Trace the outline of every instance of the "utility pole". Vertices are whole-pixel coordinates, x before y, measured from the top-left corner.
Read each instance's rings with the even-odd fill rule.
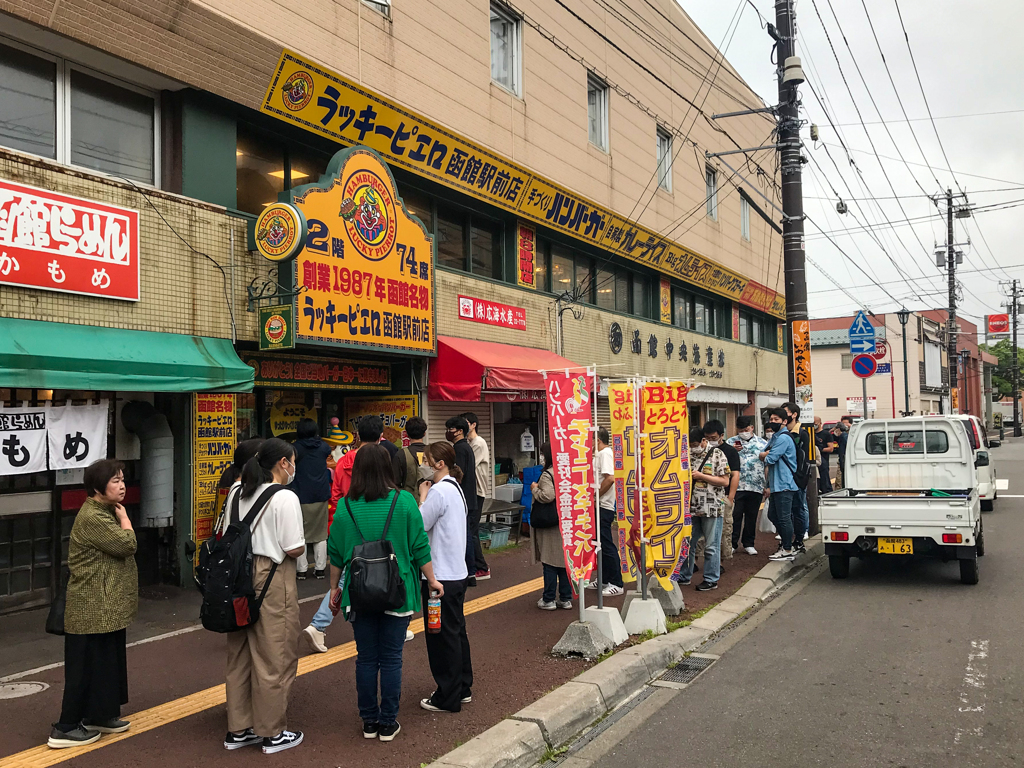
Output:
[[[958,397],[953,393],[957,388],[957,369],[958,363],[956,321],[956,280],[955,276],[956,262],[956,256],[954,244],[954,219],[953,196],[951,189],[947,188],[946,198],[947,208],[947,256],[948,290],[947,356],[947,362],[949,373],[950,403],[951,413],[957,413],[959,409],[953,406]]]
[[[1020,280],[1014,279],[1012,283],[1011,316],[1012,320],[1012,386],[1013,408],[1013,433],[1015,437],[1022,437],[1022,428],[1020,422],[1019,389],[1018,338],[1018,318],[1020,291]]]

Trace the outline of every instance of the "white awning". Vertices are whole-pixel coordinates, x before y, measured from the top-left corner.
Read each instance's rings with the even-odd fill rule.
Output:
[[[749,400],[747,391],[705,386],[700,386],[691,390],[687,397],[688,401],[694,403],[727,404],[747,405]]]

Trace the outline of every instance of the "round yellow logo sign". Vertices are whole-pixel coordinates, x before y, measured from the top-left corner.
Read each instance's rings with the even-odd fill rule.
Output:
[[[287,203],[273,203],[266,208],[258,218],[256,224],[256,241],[257,249],[266,259],[277,262],[284,261],[296,256],[305,244],[307,230],[305,217],[297,207]]]

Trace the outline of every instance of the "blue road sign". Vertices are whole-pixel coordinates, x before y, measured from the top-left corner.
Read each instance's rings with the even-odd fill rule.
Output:
[[[855,357],[852,362],[851,367],[855,375],[860,378],[865,379],[873,376],[876,372],[878,365],[877,361],[870,355],[866,354],[862,354]]]
[[[891,363],[879,363],[877,367],[876,374],[892,374]]]
[[[872,354],[875,350],[875,329],[870,323],[866,314],[861,310],[854,319],[849,329],[850,353],[855,355],[862,354]]]

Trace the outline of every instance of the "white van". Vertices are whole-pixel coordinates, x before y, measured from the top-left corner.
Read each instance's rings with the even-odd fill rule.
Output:
[[[996,470],[991,461],[989,440],[984,424],[978,417],[973,415],[962,414],[927,418],[948,418],[959,422],[965,431],[973,453],[975,466],[977,470],[978,486],[977,485],[981,511],[992,511],[997,494],[996,483]]]

